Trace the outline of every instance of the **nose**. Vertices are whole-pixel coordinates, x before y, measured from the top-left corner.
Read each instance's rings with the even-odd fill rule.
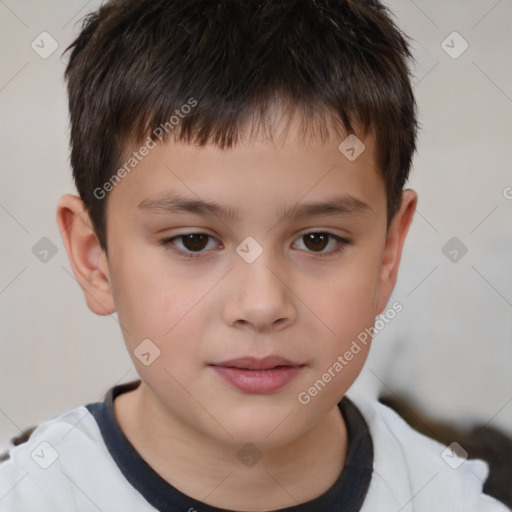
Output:
[[[293,302],[292,283],[290,283],[289,273],[285,271],[282,265],[278,265],[277,260],[270,255],[270,251],[264,251],[253,263],[248,263],[241,258],[235,263],[235,267],[229,275],[230,283],[228,294],[223,306],[223,317],[228,326],[244,328],[245,327],[262,332],[281,330],[295,322],[297,311]]]

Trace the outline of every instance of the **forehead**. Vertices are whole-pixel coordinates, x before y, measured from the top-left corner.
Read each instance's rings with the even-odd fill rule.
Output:
[[[214,144],[199,145],[172,140],[160,142],[142,152],[144,144],[134,146],[127,151],[120,166],[129,169],[110,193],[108,209],[114,216],[119,209],[155,213],[165,204],[172,206],[188,204],[182,210],[198,211],[207,207],[214,213],[220,202],[232,220],[238,220],[246,207],[261,212],[271,209],[282,218],[290,217],[292,204],[309,203],[329,197],[336,208],[362,212],[367,208],[377,214],[385,201],[384,184],[375,162],[374,139],[370,134],[359,139],[333,129],[326,138],[304,132],[301,120],[296,118],[279,118],[271,132],[265,129],[250,133],[246,129],[236,144],[228,148],[222,148]]]

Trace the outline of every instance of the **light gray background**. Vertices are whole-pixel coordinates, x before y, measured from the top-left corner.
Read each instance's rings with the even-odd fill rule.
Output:
[[[492,424],[512,433],[512,187],[511,154],[512,132],[512,2],[504,0],[411,1],[398,0],[388,3],[397,16],[398,23],[412,38],[417,61],[415,86],[422,128],[410,184],[420,195],[418,210],[406,245],[398,284],[392,299],[403,303],[403,310],[376,338],[366,369],[356,384],[372,391],[405,394],[429,414],[465,425],[475,422]],[[100,4],[96,1],[71,0],[29,1],[0,0],[0,37],[2,61],[0,72],[1,148],[0,205],[0,449],[22,428],[44,421],[78,405],[101,399],[111,385],[136,378],[115,316],[99,317],[88,310],[81,290],[71,272],[55,219],[57,201],[62,194],[75,191],[68,161],[68,122],[61,53],[78,31],[77,21]],[[60,44],[48,59],[41,58],[30,45],[45,30]],[[43,264],[31,250],[42,237],[47,237],[57,246],[57,254]],[[455,264],[444,255],[441,248],[455,235],[469,249]],[[462,50],[459,36],[447,37],[456,30],[470,46],[455,60],[441,46],[445,39],[452,53]]]

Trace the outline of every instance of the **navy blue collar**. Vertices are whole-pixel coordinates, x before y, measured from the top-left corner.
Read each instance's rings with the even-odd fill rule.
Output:
[[[115,386],[108,391],[103,402],[91,403],[86,406],[97,422],[105,443],[113,459],[129,483],[156,509],[161,512],[196,509],[202,512],[226,512],[225,510],[205,504],[184,494],[167,482],[148,465],[125,436],[116,420],[114,412],[114,399],[121,394],[135,389],[140,385],[140,380]],[[334,484],[326,492],[314,499],[304,503],[278,510],[280,512],[359,512],[368,491],[373,468],[373,445],[367,424],[355,405],[345,396],[338,405],[346,424],[349,442],[345,464],[343,470]]]

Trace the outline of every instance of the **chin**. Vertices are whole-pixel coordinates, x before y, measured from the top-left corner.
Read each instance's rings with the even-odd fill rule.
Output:
[[[248,443],[252,443],[261,450],[274,448],[285,445],[300,436],[302,432],[301,426],[297,421],[296,416],[291,412],[291,408],[280,409],[278,413],[269,410],[267,414],[261,406],[249,413],[224,415],[220,421],[222,428],[216,422],[214,426],[209,422],[207,435],[238,449]]]

